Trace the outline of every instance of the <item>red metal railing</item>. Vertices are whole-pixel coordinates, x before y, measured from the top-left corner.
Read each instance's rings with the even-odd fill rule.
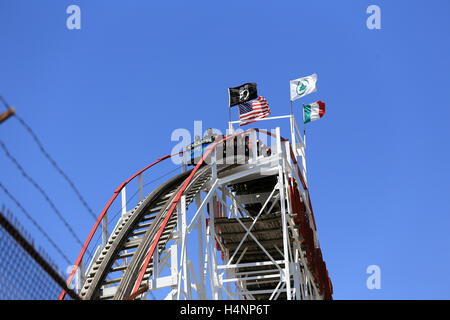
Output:
[[[136,173],[124,182],[115,190],[113,195],[108,202],[102,211],[100,215],[94,225],[87,239],[84,244],[82,249],[74,265],[67,281],[67,285],[70,285],[77,270],[91,241],[96,231],[102,220],[108,211],[110,207],[121,191],[128,183],[145,171],[157,164],[165,160],[181,153],[181,152],[170,155],[167,155],[159,159]],[[59,296],[58,300],[64,299],[66,292],[64,289]]]
[[[145,261],[133,290],[132,296],[136,297],[144,275],[160,237],[167,223],[188,185],[199,168],[217,145],[231,139],[248,133],[251,131],[262,133],[272,137],[277,137],[273,133],[255,128],[252,128],[240,133],[228,136],[219,141],[217,141],[210,145],[207,150],[189,176],[185,181],[182,188],[178,192],[173,201],[168,213],[161,226],[158,232],[146,257]],[[164,156],[136,173],[124,182],[115,190],[113,195],[105,206],[93,227],[74,265],[67,281],[68,286],[72,282],[73,278],[96,231],[102,220],[108,211],[108,210],[123,188],[131,181],[145,171],[157,164],[165,160],[181,153],[183,151],[173,154]],[[296,164],[299,173],[299,177],[306,192],[308,190],[302,174],[294,155],[291,160]],[[63,290],[58,299],[60,300],[64,299],[67,291]],[[287,139],[280,137],[280,141],[288,141]],[[313,211],[310,203],[311,212]],[[292,151],[291,147],[291,155],[293,155]]]
[[[139,289],[149,263],[163,231],[172,214],[174,211],[184,192],[198,170],[205,160],[211,153],[214,148],[218,145],[228,140],[245,134],[251,131],[261,132],[266,134],[270,136],[274,136],[273,134],[266,131],[252,128],[240,133],[234,135],[230,135],[226,137],[219,141],[213,143],[209,146],[207,150],[189,176],[185,181],[182,187],[179,191],[175,197],[169,210],[158,232],[155,237],[141,269],[140,273],[136,282],[133,288],[132,296],[137,296],[136,293]],[[287,141],[287,139],[280,137],[281,141]]]

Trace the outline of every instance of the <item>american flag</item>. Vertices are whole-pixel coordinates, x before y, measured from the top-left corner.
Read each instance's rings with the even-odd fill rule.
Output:
[[[240,126],[246,125],[258,121],[256,120],[262,119],[270,115],[270,109],[267,102],[264,97],[260,96],[255,100],[239,104],[239,118],[241,122]]]

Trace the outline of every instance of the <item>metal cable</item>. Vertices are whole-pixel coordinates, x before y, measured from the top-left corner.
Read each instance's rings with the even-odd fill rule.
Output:
[[[23,126],[32,137],[35,142],[38,146],[40,150],[45,157],[57,171],[67,182],[75,193],[83,205],[89,213],[96,222],[97,217],[77,188],[74,183],[68,176],[59,166],[56,162],[45,149],[40,141],[37,136],[28,124],[19,116],[15,113],[14,115],[22,126]],[[0,99],[8,110],[10,107],[8,103],[4,99],[1,95]]]
[[[0,140],[0,145],[3,150],[8,158],[14,163],[17,168],[26,179],[37,189],[48,203],[53,210],[69,231],[74,239],[79,243],[82,248],[83,244],[79,238],[69,224],[62,215],[60,211],[56,207],[52,200],[51,200],[47,194],[40,185],[39,185],[27,174],[23,168],[13,156],[9,152],[2,140]]]
[[[53,247],[63,258],[68,265],[72,264],[71,263],[67,256],[64,253],[59,247],[43,229],[37,222],[24,208],[20,203],[8,190],[0,181],[0,187],[4,192],[16,205],[24,214],[28,219],[38,230],[49,242]]]
[[[2,101],[5,108],[8,110],[10,107],[9,105],[1,95],[0,97],[0,101]]]

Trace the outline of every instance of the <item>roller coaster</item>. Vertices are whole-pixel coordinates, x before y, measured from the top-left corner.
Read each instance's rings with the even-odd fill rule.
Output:
[[[332,299],[333,289],[321,251],[306,176],[305,144],[292,115],[290,117],[291,140],[281,137],[279,127],[270,132],[257,129],[223,135],[209,134],[202,139],[198,138],[182,152],[160,158],[132,176],[118,187],[98,218],[87,239],[67,280],[68,284],[76,282],[76,291],[82,299],[118,300],[149,299],[201,299],[272,300],[276,299],[301,300]],[[175,175],[152,190],[144,197],[144,173],[151,176],[152,169],[175,156],[182,156],[181,173]],[[138,180],[138,202],[131,210],[127,210],[126,189],[130,182]],[[112,231],[108,233],[108,212],[121,194],[121,213]],[[86,269],[84,263],[87,248],[93,246],[92,240],[95,234],[101,234],[102,242],[95,249]],[[64,299],[67,293],[63,290],[58,299]]]

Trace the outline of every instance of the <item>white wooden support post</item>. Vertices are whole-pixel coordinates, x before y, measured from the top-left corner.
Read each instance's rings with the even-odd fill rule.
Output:
[[[231,135],[235,133],[233,125],[230,119],[229,123],[228,134]]]
[[[276,150],[279,155],[282,153],[281,144],[280,128],[278,127],[276,127],[275,136],[276,134],[276,146],[277,150]]]
[[[152,288],[155,288],[157,286],[157,282],[159,266],[159,250],[158,245],[157,245],[153,254],[153,276],[152,278],[154,282],[152,286]]]
[[[200,300],[206,300],[206,280],[205,273],[206,269],[204,256],[203,233],[205,220],[204,217],[204,209],[202,212],[198,220],[197,225],[198,244],[197,246],[198,250],[198,254],[199,282],[199,288],[197,288],[197,295]],[[202,202],[201,198],[200,193],[196,193],[195,200],[197,208],[200,208]]]
[[[294,117],[292,113],[290,117],[290,121],[291,139],[291,143],[294,154],[296,157],[298,156],[296,140],[295,129]]]
[[[81,290],[85,280],[85,265],[83,260],[82,260],[76,272],[76,291],[78,294]]]
[[[122,191],[121,192],[122,208],[122,216],[125,216],[127,210],[126,209],[126,187],[123,187]]]
[[[303,173],[304,179],[307,185],[307,175],[306,158],[306,136],[305,134],[303,138],[302,149],[302,159]]]
[[[300,290],[301,280],[300,263],[299,250],[295,250],[294,261],[294,284],[296,296],[296,300],[301,300],[301,288]]]
[[[284,269],[285,277],[284,279],[286,283],[287,296],[287,300],[291,300],[291,288],[290,273],[289,250],[289,236],[287,228],[287,213],[285,205],[285,200],[283,183],[281,179],[283,179],[281,173],[281,168],[279,173],[280,181],[280,190],[279,188],[281,207],[282,228],[283,236],[283,246],[284,262],[285,266]]]
[[[219,212],[218,202],[217,195],[216,195],[212,197],[213,201],[213,209],[214,213],[212,216],[214,217],[213,222],[214,232],[213,236],[214,235],[213,239],[215,240],[214,243],[214,268],[216,280],[216,283],[219,294],[219,299],[223,301],[223,290],[221,290],[222,286],[222,283],[219,283],[218,271],[217,264],[218,266],[217,259],[217,245],[221,246],[217,242],[216,237],[214,223],[215,225],[215,220],[216,216]]]
[[[290,144],[289,146],[289,141],[286,141],[285,144],[286,156],[286,160],[288,165],[291,165],[291,163],[293,159],[291,158],[291,154],[289,150]],[[290,178],[295,175],[293,173],[290,169],[288,172],[289,179]],[[295,154],[294,155],[295,157]]]
[[[254,162],[256,161],[257,157],[257,140],[256,131],[254,130],[252,131],[251,131],[252,149],[252,158]]]
[[[143,173],[140,173],[138,176],[138,200],[139,202],[143,200]]]
[[[185,293],[187,294],[187,298],[189,299],[191,295],[191,289],[188,272],[187,258],[188,254],[187,239],[186,228],[187,230],[186,215],[186,196],[182,195],[180,203],[180,209],[178,214],[181,216],[181,239],[182,245],[184,249],[181,257],[183,266],[182,267],[183,276],[182,274],[183,281],[183,285]]]
[[[276,128],[277,144],[277,152],[280,157],[279,162],[279,166],[278,183],[280,198],[281,213],[282,223],[283,239],[283,243],[284,265],[285,263],[284,272],[284,280],[286,284],[287,300],[291,300],[291,289],[290,276],[289,253],[289,248],[288,250],[289,242],[289,235],[287,229],[287,222],[286,218],[287,212],[285,204],[284,186],[283,167],[283,162],[281,157],[283,156],[282,152],[281,143],[280,128],[278,127]]]
[[[217,269],[216,243],[215,234],[215,229],[214,220],[216,212],[215,211],[215,197],[213,197],[209,204],[210,204],[210,211],[209,218],[210,216],[209,224],[211,237],[210,235],[210,244],[211,248],[210,255],[212,278],[213,287],[212,290],[213,300],[219,300],[219,292],[218,294],[219,287]]]
[[[295,252],[294,253],[293,261],[291,265],[291,270],[290,270],[293,274],[294,279],[295,297],[296,301],[301,299],[301,293],[300,288],[301,282],[300,261],[301,257],[298,248],[294,248]],[[287,210],[290,216],[294,214],[291,207],[291,201],[287,182],[285,185],[285,194],[287,201],[288,207],[287,205]],[[285,141],[285,148],[286,152],[285,154],[288,165],[291,165],[291,154],[289,150],[289,141]],[[290,178],[295,174],[289,169],[286,178]],[[294,133],[294,139],[295,137],[295,131]]]
[[[308,276],[306,271],[305,273],[305,294],[306,300],[311,300],[310,294],[309,281]]]
[[[176,248],[180,247],[180,270],[178,270],[178,263],[177,266],[177,271],[176,269],[177,277],[177,288],[176,299],[179,300],[182,294],[182,282],[183,268],[182,270],[183,265],[184,248],[185,244],[183,241],[183,234],[181,206],[181,201],[177,203],[176,212],[177,210],[177,232],[178,236],[176,242],[178,247]]]
[[[227,202],[227,200],[226,194],[223,189],[221,193],[222,201],[221,205],[223,214],[222,216],[225,217],[229,215],[226,212],[228,209],[226,205],[225,205]],[[228,278],[235,277],[234,274],[234,268],[232,272],[231,270],[227,268],[226,271],[226,277]],[[225,252],[225,260],[228,264],[230,256],[229,255],[229,251]],[[229,282],[227,282],[227,289],[230,293],[231,291],[231,283]],[[226,186],[221,187],[224,188],[226,188]]]
[[[227,210],[227,206],[224,204],[227,204],[227,198],[226,193],[221,190],[222,192],[221,191],[222,199],[222,203],[223,213],[224,211],[223,217],[226,217],[227,216],[226,212]],[[221,188],[226,188],[226,186],[224,186]]]
[[[231,268],[226,268],[225,270],[225,274],[227,279],[235,278],[233,270],[235,269],[231,270],[229,269]],[[231,284],[230,282],[226,282],[226,290],[231,293]],[[224,254],[225,261],[228,262],[230,257],[229,258],[229,254],[228,249]],[[232,297],[228,298],[231,299]]]
[[[107,243],[108,239],[108,214],[107,211],[102,220],[102,244],[103,248]]]
[[[211,153],[211,158],[212,176],[212,177],[213,182],[216,178],[217,180],[217,169],[216,152],[216,148],[213,148],[212,152]]]
[[[212,254],[210,245],[211,241],[210,223],[209,222],[206,226],[205,233],[206,246],[205,255],[205,265],[207,268],[209,264],[209,272],[210,288],[213,299],[215,295],[214,292],[214,288],[215,290],[213,279],[213,273],[212,269],[211,256]],[[206,272],[205,271],[205,274],[206,276]],[[205,270],[206,271],[206,267]]]
[[[234,193],[233,196],[231,200],[232,202],[232,208],[231,208],[229,215],[230,218],[231,216],[231,214],[232,213],[233,213],[236,218],[238,215],[237,201],[236,201]],[[231,209],[233,211],[231,212]]]
[[[303,156],[301,158],[303,170],[302,172],[303,176],[304,179],[306,184],[307,184],[307,176],[306,159],[306,151],[304,146],[302,147],[303,149]]]
[[[175,244],[170,247],[171,260],[171,264],[170,268],[171,272],[173,286],[172,284],[172,290],[173,294],[169,296],[173,301],[176,297],[176,293],[178,277],[178,246]]]
[[[181,170],[182,168],[182,173],[186,172],[187,168],[186,166],[187,160],[185,159],[187,159],[186,155],[187,151],[183,151],[182,156],[182,163]]]

